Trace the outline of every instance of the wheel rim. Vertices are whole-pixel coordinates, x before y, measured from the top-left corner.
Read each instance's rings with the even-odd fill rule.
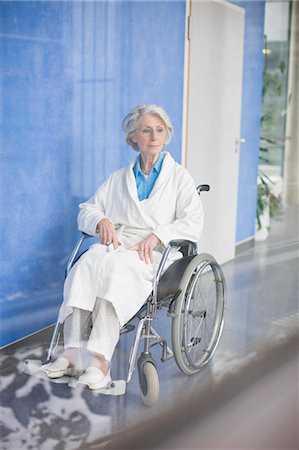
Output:
[[[209,362],[217,347],[221,334],[223,326],[224,296],[224,289],[222,272],[218,264],[212,261],[204,261],[196,269],[192,277],[186,290],[185,300],[181,310],[182,318],[181,324],[182,348],[182,355],[185,360],[186,365],[197,371]]]

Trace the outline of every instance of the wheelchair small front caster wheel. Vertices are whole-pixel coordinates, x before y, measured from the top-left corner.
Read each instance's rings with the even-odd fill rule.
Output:
[[[143,365],[139,380],[140,386],[140,392],[141,398],[143,402],[147,407],[151,407],[157,402],[159,394],[159,380],[156,368],[151,362],[147,362]]]

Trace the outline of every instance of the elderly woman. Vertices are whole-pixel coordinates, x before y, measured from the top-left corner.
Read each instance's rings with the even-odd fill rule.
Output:
[[[74,372],[80,362],[80,348],[85,347],[90,357],[85,371],[79,378],[79,382],[93,389],[104,387],[111,381],[109,364],[118,341],[121,327],[137,313],[152,290],[152,281],[164,247],[173,239],[186,239],[198,242],[203,226],[203,213],[201,203],[193,180],[187,170],[177,163],[168,152],[162,151],[165,145],[169,143],[173,132],[173,127],[167,114],[161,107],[149,104],[136,106],[124,119],[123,126],[126,136],[126,143],[139,153],[137,157],[128,167],[113,172],[106,181],[87,202],[80,204],[78,220],[79,229],[91,235],[99,235],[100,243],[93,245],[79,260],[71,270],[65,281],[64,292],[64,300],[60,310],[60,322],[64,324],[64,353],[57,360],[42,367],[50,378],[57,378]]]

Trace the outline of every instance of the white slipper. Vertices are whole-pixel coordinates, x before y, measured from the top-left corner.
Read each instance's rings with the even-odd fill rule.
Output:
[[[69,367],[70,363],[66,358],[60,357],[57,360],[41,366],[40,370],[46,373],[49,378],[54,379],[56,378],[60,378],[66,375],[73,376],[76,374],[75,368],[73,367]]]
[[[98,368],[94,367],[91,366],[86,369],[85,373],[80,376],[78,382],[78,383],[86,385],[91,389],[98,389],[107,387],[111,381],[110,371],[110,369],[106,375]]]

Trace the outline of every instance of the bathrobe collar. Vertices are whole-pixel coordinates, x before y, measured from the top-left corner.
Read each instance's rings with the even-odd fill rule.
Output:
[[[150,194],[148,199],[141,201],[144,202],[149,202],[154,199],[155,195],[164,185],[168,180],[170,176],[173,171],[175,164],[175,162],[169,152],[165,152],[164,151],[165,155],[160,173]],[[135,176],[133,171],[136,161],[137,160],[133,160],[129,165],[126,170],[125,176],[128,189],[130,195],[133,199],[136,204],[140,207],[141,202],[139,201],[138,196]]]

